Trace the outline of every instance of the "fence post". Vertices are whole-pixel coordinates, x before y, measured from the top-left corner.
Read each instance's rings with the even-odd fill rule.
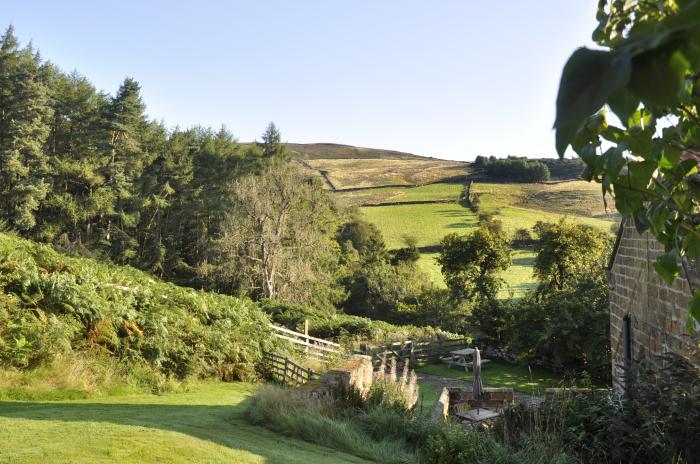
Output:
[[[283,385],[287,385],[287,380],[288,364],[289,360],[285,357],[283,358],[285,362],[284,364],[283,379]]]
[[[310,341],[308,337],[309,333],[309,328],[308,319],[304,319],[304,332],[306,345],[305,348],[305,354],[308,354],[309,347]]]
[[[412,340],[411,340],[407,343],[409,343],[409,366],[410,368],[414,368],[416,367],[415,356],[414,348],[414,344]]]

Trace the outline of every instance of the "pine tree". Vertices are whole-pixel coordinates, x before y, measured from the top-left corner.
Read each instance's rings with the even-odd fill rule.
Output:
[[[49,134],[49,122],[51,115],[51,109],[48,105],[47,87],[41,79],[39,55],[33,53],[31,46],[21,49],[11,26],[2,37],[0,45],[0,210],[11,226],[22,231],[31,231],[36,223],[36,213],[49,188],[45,180],[47,172],[46,157],[41,149]]]
[[[262,136],[262,142],[258,145],[262,146],[263,154],[264,159],[276,159],[285,160],[288,156],[286,144],[282,143],[281,133],[274,122],[270,122]]]
[[[116,95],[109,103],[105,117],[107,124],[107,133],[110,152],[110,158],[104,170],[106,174],[108,184],[115,198],[114,214],[106,218],[104,237],[109,246],[111,255],[118,263],[126,263],[136,257],[137,242],[133,234],[139,219],[134,197],[134,182],[141,173],[145,161],[141,143],[146,125],[145,108],[140,95],[140,85],[134,79],[126,78],[120,87]]]

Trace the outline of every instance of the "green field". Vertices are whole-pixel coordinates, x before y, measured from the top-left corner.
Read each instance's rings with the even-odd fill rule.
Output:
[[[366,220],[377,225],[383,234],[387,247],[393,249],[404,246],[403,237],[408,235],[416,238],[419,247],[437,245],[446,234],[454,232],[465,233],[477,225],[476,215],[466,208],[456,203],[454,204],[427,204],[369,207],[360,208]]]
[[[160,396],[145,394],[72,401],[50,402],[0,402],[0,463],[24,464],[33,463],[83,463],[87,464],[114,463],[234,463],[238,464],[261,463],[364,463],[368,461],[341,452],[277,434],[263,428],[250,425],[243,418],[247,400],[255,389],[250,384],[209,382],[195,385],[189,393],[168,394]]]
[[[459,198],[465,186],[459,183],[437,183],[417,187],[401,189],[398,194],[384,201],[388,203],[415,201],[452,200],[456,202]]]
[[[481,210],[490,211],[505,207],[519,207],[554,214],[602,219],[611,221],[619,218],[613,207],[606,210],[599,184],[582,181],[569,181],[552,184],[544,184],[492,183],[476,182],[472,184],[471,192],[479,195]]]
[[[364,203],[393,203],[405,201],[417,201],[455,199],[455,204],[423,204],[369,207],[360,208],[365,219],[377,225],[382,233],[389,250],[404,246],[403,236],[415,237],[419,247],[437,246],[445,235],[452,232],[467,233],[478,225],[477,215],[456,202],[464,186],[458,183],[438,183],[414,187],[378,188],[337,194],[347,203],[358,205]],[[577,223],[589,225],[610,233],[620,219],[605,209],[598,185],[582,181],[572,181],[553,184],[474,183],[471,191],[479,194],[481,212],[495,212],[507,235],[511,235],[519,228],[531,229],[538,221],[557,222],[564,218]],[[500,293],[501,297],[513,296],[518,297],[537,286],[532,271],[535,255],[531,249],[513,251],[513,265],[501,275],[506,283]],[[418,265],[434,285],[444,288],[445,284],[439,266],[435,260],[437,253],[422,253]]]

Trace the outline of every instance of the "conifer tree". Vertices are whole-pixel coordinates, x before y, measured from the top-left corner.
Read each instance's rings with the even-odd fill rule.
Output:
[[[48,136],[51,110],[47,103],[47,88],[41,77],[39,56],[33,53],[31,45],[21,49],[10,25],[0,41],[0,210],[11,226],[22,231],[30,231],[36,224],[36,213],[49,188],[45,180],[47,172],[46,157],[41,149]]]
[[[262,147],[264,159],[279,159],[284,160],[288,156],[287,145],[282,143],[281,133],[274,122],[270,122],[262,136],[262,141],[259,145]]]

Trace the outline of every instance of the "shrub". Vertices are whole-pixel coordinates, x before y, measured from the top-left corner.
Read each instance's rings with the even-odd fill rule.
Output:
[[[404,413],[410,412],[416,404],[418,399],[418,392],[417,377],[414,371],[409,372],[408,361],[404,362],[402,373],[400,378],[397,373],[397,366],[395,358],[391,358],[389,365],[389,373],[386,372],[387,368],[386,359],[382,357],[382,361],[376,374],[367,396],[367,403],[370,408],[380,406],[385,409],[393,410]]]
[[[267,300],[262,300],[260,304],[263,310],[277,323],[293,330],[301,330],[306,319],[309,323],[309,331],[311,335],[319,338],[341,340],[348,344],[353,342],[378,343],[411,339],[428,339],[440,336],[454,337],[455,335],[430,326],[420,327],[409,325],[396,325],[364,317],[349,315],[342,312],[333,312]]]
[[[609,305],[607,284],[603,272],[580,279],[569,287],[562,290],[554,290],[544,294],[532,294],[516,303],[512,310],[506,337],[511,352],[522,360],[531,362],[536,360],[543,361],[555,368],[577,372],[588,371],[596,381],[607,383],[610,381]]]
[[[44,245],[40,245],[5,234],[0,235],[0,365],[24,369],[48,365],[58,356],[76,353],[97,357],[106,356],[139,368],[151,370],[155,389],[169,378],[185,379],[190,376],[215,376],[226,379],[242,378],[248,379],[255,375],[254,367],[264,349],[274,343],[268,329],[268,319],[260,309],[250,301],[180,287],[166,283],[132,268],[103,264],[91,260],[65,257]]]
[[[497,431],[508,443],[518,444],[528,437],[558,444],[583,462],[598,462],[652,464],[665,463],[688,464],[697,462],[700,455],[700,444],[697,439],[700,434],[700,371],[684,358],[668,353],[659,360],[666,365],[659,371],[648,370],[643,364],[627,379],[627,393],[622,396],[609,392],[568,392],[548,399],[538,408],[515,407],[506,411],[497,425]]]

